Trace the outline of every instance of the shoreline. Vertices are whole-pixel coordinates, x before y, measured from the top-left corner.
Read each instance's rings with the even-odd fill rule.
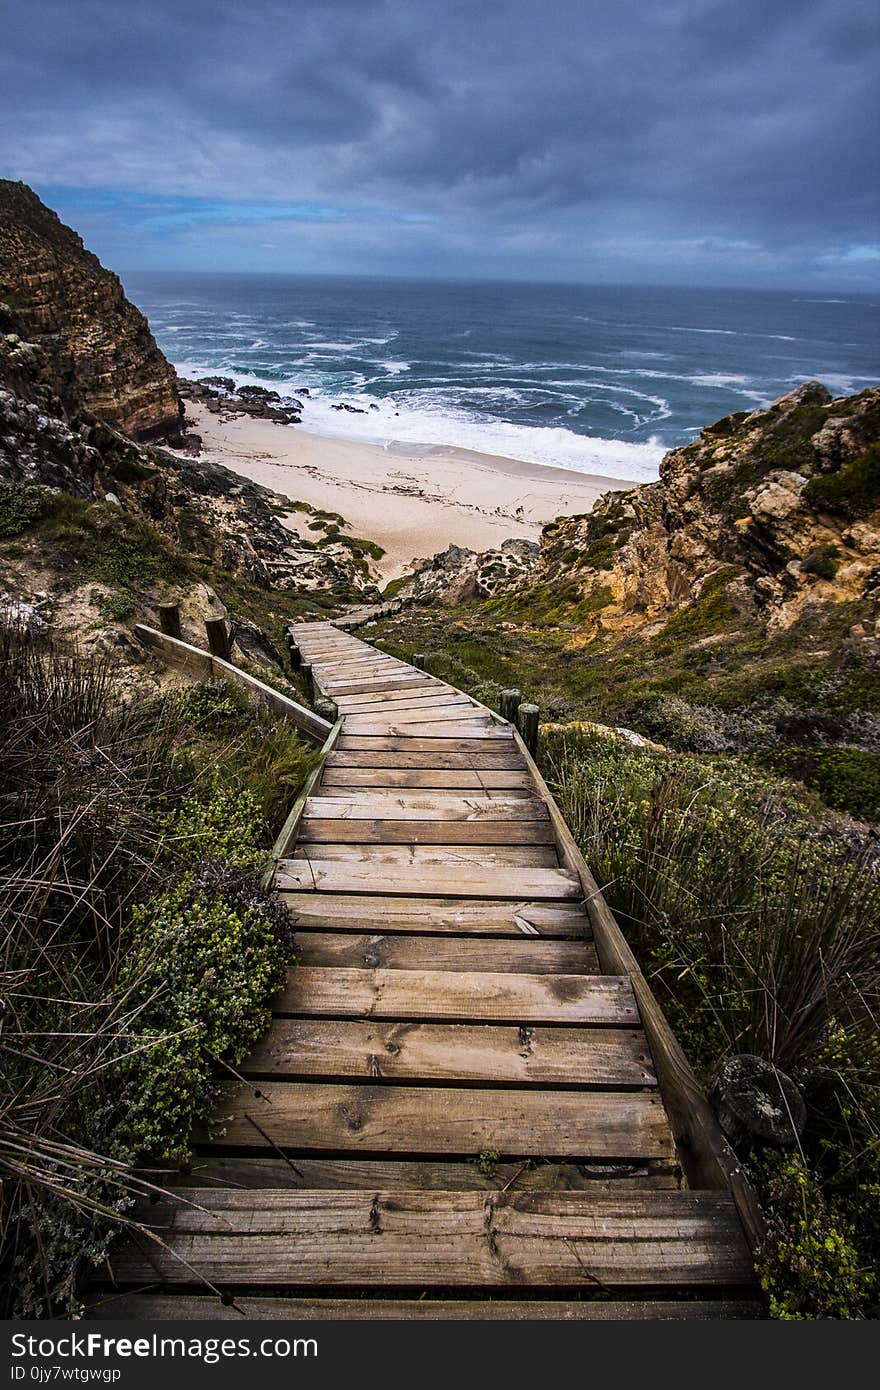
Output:
[[[201,436],[203,456],[290,499],[342,515],[353,534],[380,544],[386,553],[376,566],[383,585],[407,572],[414,560],[424,559],[455,544],[481,552],[512,538],[539,539],[541,528],[557,516],[587,513],[604,492],[630,490],[639,484],[625,480],[471,451],[447,445],[376,444],[310,433],[302,428],[247,416],[217,416],[195,401],[186,401],[187,426]],[[284,524],[307,538],[307,516],[293,512]]]

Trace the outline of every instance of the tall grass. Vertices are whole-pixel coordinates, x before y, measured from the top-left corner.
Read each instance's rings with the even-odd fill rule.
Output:
[[[217,1053],[244,1048],[261,1029],[266,989],[288,956],[284,924],[256,887],[251,866],[271,837],[265,806],[241,786],[259,748],[258,766],[270,792],[274,767],[287,778],[288,796],[312,760],[291,735],[264,731],[224,689],[123,704],[115,693],[112,666],[16,630],[0,629],[0,914],[4,928],[0,951],[0,1179],[0,1253],[6,1314],[47,1315],[75,1311],[82,1274],[102,1256],[114,1227],[128,1223],[131,1194],[150,1185],[134,1165],[142,1148],[155,1144],[169,1151],[183,1149],[198,1109],[210,1103],[210,1072]],[[147,1115],[143,1101],[173,1080],[177,1086],[176,1109]],[[230,962],[211,998],[199,995],[198,984],[215,954]],[[166,976],[172,964],[189,1012],[182,1011]],[[205,727],[219,707],[225,712],[218,729]]]

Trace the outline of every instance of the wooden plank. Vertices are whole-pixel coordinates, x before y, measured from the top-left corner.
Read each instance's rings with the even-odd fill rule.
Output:
[[[193,1294],[120,1294],[94,1297],[85,1316],[102,1320],[193,1321],[253,1319],[304,1322],[329,1320],[344,1322],[356,1320],[434,1321],[470,1320],[515,1321],[599,1321],[603,1322],[661,1320],[756,1320],[767,1316],[759,1301],[719,1299],[639,1300],[572,1300],[410,1299],[363,1298],[357,1299],[275,1297],[246,1294],[236,1296],[235,1307],[223,1305],[217,1297]]]
[[[203,1187],[294,1188],[389,1191],[403,1189],[457,1190],[580,1191],[681,1190],[680,1172],[675,1164],[665,1159],[627,1160],[575,1163],[534,1162],[492,1162],[440,1160],[333,1158],[296,1155],[295,1160],[277,1156],[232,1156],[220,1153],[194,1155],[183,1172],[173,1174],[174,1185]],[[166,1186],[171,1177],[162,1174],[158,1180]],[[156,1181],[158,1175],[150,1171],[150,1181]]]
[[[406,736],[401,738],[387,735],[369,736],[360,731],[356,734],[350,734],[344,731],[338,746],[340,751],[381,752],[393,752],[399,759],[418,753],[427,753],[438,757],[464,754],[485,755],[493,753],[497,755],[506,753],[512,755],[517,752],[508,730],[498,726],[492,726],[478,731],[474,737],[461,737],[455,733],[424,735],[408,730]],[[492,743],[499,745],[493,748],[487,745]],[[521,766],[522,762],[518,760],[516,765]]]
[[[451,877],[455,874],[476,868],[502,869],[509,874],[511,869],[523,870],[521,877],[528,882],[528,871],[533,868],[554,868],[557,864],[556,847],[536,846],[485,846],[460,843],[438,846],[380,845],[362,841],[354,844],[300,845],[284,863],[308,862],[315,868],[322,868],[333,862],[370,869],[373,873],[415,867],[431,873],[432,877]]]
[[[445,769],[429,770],[407,769],[339,768],[325,768],[320,786],[314,789],[316,795],[331,795],[345,788],[364,787],[381,792],[404,788],[473,791],[486,795],[501,794],[519,798],[533,796],[530,782],[525,774],[515,771],[491,771],[479,772]]]
[[[473,701],[440,687],[426,688],[417,684],[414,689],[398,688],[386,691],[374,691],[357,694],[337,693],[337,701],[340,707],[348,712],[368,712],[375,709],[428,706],[448,707],[450,705],[475,707]]]
[[[585,974],[598,973],[596,955],[591,942],[584,940],[546,940],[532,936],[486,940],[480,937],[430,937],[423,934],[356,934],[332,931],[296,930],[294,937],[294,955],[299,965],[331,965],[349,967],[528,973]]]
[[[638,1030],[571,1028],[518,1028],[510,1026],[421,1024],[393,1022],[279,1019],[238,1070],[243,1077],[282,1080],[309,1077],[336,1079],[484,1083],[524,1086],[609,1087],[647,1087],[656,1083],[643,1034]]]
[[[672,1143],[661,1102],[652,1091],[587,1091],[504,1089],[263,1081],[257,1095],[251,1088],[234,1083],[222,1084],[216,1119],[223,1127],[223,1137],[201,1139],[206,1147],[298,1153],[302,1151],[475,1156],[485,1151],[509,1158],[628,1158],[671,1157]]]
[[[295,858],[279,861],[274,883],[280,891],[312,890],[322,893],[388,894],[429,894],[434,896],[463,897],[554,899],[581,900],[581,885],[565,870],[557,868],[529,868],[514,874],[510,864],[474,865],[457,864],[454,874],[442,871],[442,866],[413,861],[405,864],[381,864],[377,862],[345,862],[340,860]]]
[[[327,767],[358,767],[374,769],[409,770],[517,771],[525,773],[525,764],[520,753],[501,745],[481,744],[483,751],[458,748],[453,741],[450,747],[424,748],[410,749],[408,740],[387,740],[393,747],[376,749],[349,746],[351,742],[343,732],[336,748],[327,761]],[[448,741],[437,739],[437,743],[442,744]]]
[[[324,794],[306,807],[306,819],[399,820],[433,820],[459,824],[476,823],[483,821],[531,821],[551,824],[547,808],[540,798],[509,798],[500,794],[467,796],[454,793],[421,792],[417,791],[382,793],[371,791],[350,793]]]
[[[340,710],[348,719],[372,719],[397,716],[403,714],[424,719],[436,712],[444,711],[448,717],[462,719],[465,715],[483,718],[471,703],[456,696],[438,696],[430,693],[417,698],[375,701],[365,706],[355,706],[343,697],[336,697]]]
[[[368,1019],[499,1023],[629,1027],[639,1027],[639,1017],[630,983],[625,977],[491,972],[453,972],[442,970],[365,969],[302,965],[289,970],[286,986],[273,998],[273,1012],[279,1015]]]
[[[553,855],[548,857],[547,863],[556,864],[555,838],[550,822],[497,820],[493,822],[486,820],[471,822],[418,821],[409,819],[371,820],[336,819],[306,816],[300,823],[298,841],[301,845],[358,843],[381,846],[394,844],[460,846],[506,846],[537,845],[554,846]]]
[[[413,671],[412,675],[404,673],[393,674],[365,679],[334,681],[334,691],[339,695],[374,694],[383,692],[438,689],[442,683],[419,672]]]
[[[303,929],[329,929],[362,933],[366,930],[390,932],[516,937],[523,935],[557,939],[588,939],[591,934],[588,918],[581,906],[568,903],[467,901],[438,898],[343,895],[286,892],[282,896],[295,925]]]
[[[363,713],[344,711],[346,722],[346,732],[352,734],[364,731],[369,732],[368,726],[399,727],[406,733],[404,726],[414,725],[445,724],[480,729],[492,726],[492,721],[486,716],[474,713],[472,707],[465,708],[460,705],[444,706],[436,704],[425,704],[415,708],[391,706],[378,710],[370,710]],[[444,737],[449,736],[448,731],[444,729],[437,731]]]
[[[224,1189],[189,1189],[190,1206],[167,1198],[137,1211],[174,1249],[147,1242],[116,1247],[110,1254],[113,1277],[120,1284],[152,1282],[191,1286],[206,1278],[215,1283],[258,1287],[296,1285],[419,1288],[532,1286],[555,1287],[721,1286],[751,1285],[754,1275],[730,1195],[723,1192],[578,1193],[364,1193],[263,1190],[256,1194]]]
[[[468,744],[479,741],[482,737],[495,739],[500,731],[487,719],[484,725],[468,715],[466,719],[441,723],[439,714],[435,720],[416,722],[402,717],[381,721],[372,716],[369,722],[356,717],[347,716],[345,737],[362,740],[355,746],[369,747],[368,738],[396,743],[401,736],[416,742],[436,737]]]

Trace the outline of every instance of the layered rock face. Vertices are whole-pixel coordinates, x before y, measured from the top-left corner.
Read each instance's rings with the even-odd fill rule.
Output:
[[[541,558],[530,582],[549,585],[576,579],[581,597],[594,597],[597,617],[605,631],[662,624],[678,609],[701,595],[707,582],[724,582],[730,600],[759,614],[771,630],[791,626],[809,602],[863,598],[880,585],[880,387],[837,400],[820,384],[811,381],[779,399],[766,411],[742,412],[703,429],[697,442],[665,455],[659,482],[602,498],[590,516],[559,520],[544,531]]]
[[[174,370],[159,350],[145,317],[127,300],[118,277],[105,269],[73,230],[65,226],[27,185],[0,179],[0,329],[40,347],[40,374],[69,414],[87,411],[137,440],[176,433],[181,426],[181,409]]]
[[[697,442],[665,455],[659,482],[603,496],[588,515],[559,518],[544,529],[539,555],[519,554],[517,569],[497,573],[493,587],[472,582],[483,573],[492,573],[494,556],[440,556],[409,587],[413,598],[456,603],[491,593],[509,595],[508,616],[514,616],[517,594],[526,610],[553,609],[557,620],[578,628],[587,640],[601,633],[656,632],[687,605],[711,597],[763,622],[770,633],[791,627],[809,604],[880,598],[880,387],[835,400],[821,384],[811,381],[779,399],[768,410],[741,412],[703,429]],[[867,637],[880,640],[880,619]]]

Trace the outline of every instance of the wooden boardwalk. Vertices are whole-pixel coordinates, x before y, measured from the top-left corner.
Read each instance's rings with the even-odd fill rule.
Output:
[[[606,1318],[755,1316],[754,1278],[748,1243],[749,1205],[705,1107],[636,965],[612,940],[617,925],[588,883],[558,812],[513,729],[465,694],[323,622],[293,630],[318,687],[341,713],[321,767],[292,813],[274,880],[295,921],[297,963],[274,1004],[272,1027],[223,1096],[220,1137],[205,1138],[180,1193],[140,1213],[164,1237],[166,1248],[140,1240],[112,1256],[113,1288],[97,1315],[152,1318],[233,1317]]]

